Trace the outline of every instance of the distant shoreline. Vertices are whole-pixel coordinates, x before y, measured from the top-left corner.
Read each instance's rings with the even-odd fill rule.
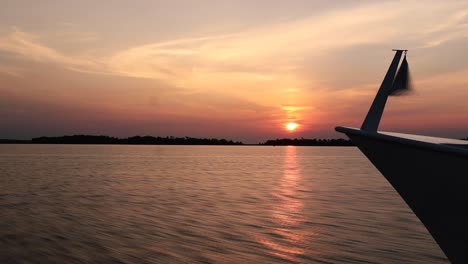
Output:
[[[33,138],[29,140],[4,139],[0,139],[0,144],[57,144],[92,145],[207,145],[230,146],[355,146],[350,140],[342,139],[307,139],[303,138],[299,139],[288,139],[288,138],[268,140],[264,142],[256,144],[246,144],[242,142],[224,139],[208,138],[176,137],[170,137],[137,136],[125,138],[119,138],[107,136],[83,135],[75,135],[71,136],[49,137],[43,137]]]

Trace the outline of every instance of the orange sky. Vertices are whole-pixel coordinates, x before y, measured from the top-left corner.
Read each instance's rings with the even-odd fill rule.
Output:
[[[115,136],[147,135],[164,136],[223,137],[253,143],[279,137],[338,137],[333,130],[335,125],[360,126],[363,119],[393,56],[392,48],[406,48],[416,91],[411,96],[390,98],[381,129],[443,136],[468,137],[468,84],[468,4],[463,1],[407,1],[403,2],[347,1],[331,4],[327,1],[160,1],[120,1],[95,3],[91,1],[5,1],[0,12],[0,138],[27,138],[45,135],[82,134],[103,134]],[[286,122],[295,122],[300,126],[292,133],[285,130]]]

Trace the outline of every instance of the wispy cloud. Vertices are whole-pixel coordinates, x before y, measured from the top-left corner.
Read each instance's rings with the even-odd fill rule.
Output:
[[[46,46],[39,41],[39,37],[33,34],[14,29],[14,31],[5,37],[0,38],[0,51],[14,54],[19,56],[23,59],[27,59],[40,62],[61,64],[68,68],[97,69],[99,64],[95,59],[82,57],[72,56],[67,55]]]
[[[194,83],[200,80],[219,79],[231,79],[233,73],[239,78],[250,78],[254,80],[270,80],[279,74],[294,70],[296,62],[313,53],[328,52],[334,49],[354,45],[381,42],[390,37],[387,31],[376,27],[364,31],[356,29],[364,26],[383,22],[396,15],[390,12],[386,16],[376,11],[377,7],[366,7],[348,11],[335,12],[318,17],[308,18],[296,21],[256,28],[234,34],[210,37],[196,38],[138,46],[119,52],[111,58],[109,66],[118,73],[147,78],[162,78],[170,81],[182,80]]]
[[[15,77],[21,77],[24,70],[24,69],[17,67],[13,66],[3,65],[0,64],[0,74],[3,74]]]
[[[363,45],[392,43],[412,47],[433,47],[448,41],[468,35],[467,20],[468,4],[460,2],[432,2],[424,4],[414,1],[403,4],[399,3],[374,3],[362,6],[328,12],[317,16],[276,24],[249,29],[243,31],[221,35],[180,39],[163,42],[146,44],[114,52],[112,56],[81,56],[69,55],[44,45],[38,36],[15,29],[11,34],[0,38],[0,50],[16,54],[25,58],[37,61],[57,63],[74,70],[91,73],[108,74],[157,79],[180,86],[211,87],[227,81],[242,84],[253,84],[264,81],[268,82],[275,81],[283,75],[292,74],[304,58],[325,53],[332,55],[334,50]],[[86,32],[79,35],[84,39],[97,39],[96,34]]]
[[[118,73],[133,76],[151,78],[161,78],[170,81],[188,81],[196,84],[197,80],[213,80],[229,77],[232,73],[241,78],[272,80],[282,74],[293,71],[304,58],[323,53],[333,55],[333,50],[362,45],[377,44],[394,44],[412,47],[426,47],[439,45],[450,40],[466,36],[468,32],[466,25],[467,4],[459,3],[441,3],[435,2],[423,5],[417,2],[408,2],[403,5],[395,3],[382,3],[331,12],[314,17],[252,29],[229,35],[204,38],[195,38],[140,46],[119,52],[111,58],[109,66]]]

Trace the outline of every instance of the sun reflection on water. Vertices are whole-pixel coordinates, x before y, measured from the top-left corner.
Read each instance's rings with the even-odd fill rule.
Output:
[[[272,209],[272,220],[274,225],[269,228],[267,234],[271,234],[271,236],[259,239],[260,243],[269,248],[271,254],[289,261],[297,263],[301,263],[300,256],[304,254],[304,248],[300,246],[304,239],[304,235],[299,227],[305,220],[303,214],[303,209],[304,205],[299,193],[300,183],[302,177],[298,168],[297,160],[296,147],[291,146],[286,148],[286,152],[283,166],[284,170],[283,177],[279,180],[278,188],[274,190],[273,196],[278,200],[278,204]]]

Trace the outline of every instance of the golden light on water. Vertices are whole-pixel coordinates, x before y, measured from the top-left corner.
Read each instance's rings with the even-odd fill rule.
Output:
[[[272,194],[278,201],[271,210],[273,224],[266,233],[269,234],[276,234],[272,237],[265,237],[261,236],[257,238],[257,241],[268,248],[271,254],[293,263],[301,263],[301,256],[305,254],[304,242],[305,238],[304,234],[299,227],[305,222],[304,211],[304,203],[301,197],[300,190],[301,189],[302,177],[297,160],[296,147],[288,146],[286,150],[284,162],[284,174],[280,179],[277,187]]]
[[[287,130],[291,132],[297,129],[299,125],[298,124],[293,122],[290,122],[285,125],[286,129]]]

